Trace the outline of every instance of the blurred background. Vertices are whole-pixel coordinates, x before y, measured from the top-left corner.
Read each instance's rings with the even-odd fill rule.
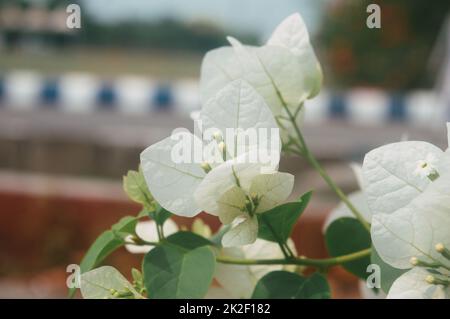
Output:
[[[226,44],[225,35],[232,35],[247,44],[263,44],[280,21],[294,12],[301,13],[310,31],[313,45],[324,69],[325,82],[321,95],[307,103],[304,132],[317,156],[346,192],[358,188],[348,165],[351,161],[361,162],[365,153],[374,147],[407,138],[425,140],[446,148],[445,124],[450,114],[450,1],[396,0],[363,1],[341,0],[215,0],[196,0],[187,2],[180,0],[96,0],[86,1],[42,0],[16,1],[0,0],[0,298],[65,298],[66,265],[78,262],[94,238],[122,216],[137,213],[139,208],[128,201],[121,188],[122,175],[138,166],[140,152],[149,145],[167,136],[177,127],[193,128],[189,115],[191,111],[199,109],[198,82],[202,57],[209,50]],[[280,169],[297,174],[294,196],[311,189],[315,190],[314,200],[293,233],[300,253],[313,257],[327,256],[320,233],[324,217],[338,201],[317,176],[300,158],[284,158]],[[357,279],[336,268],[331,275],[334,297],[358,297]],[[119,250],[107,261],[125,272],[140,263],[139,258]],[[381,29],[368,29],[366,6],[375,2],[381,6]],[[66,7],[74,2],[81,7],[81,29],[68,29]],[[203,216],[215,229],[218,225],[216,220]],[[190,220],[178,219],[179,224],[189,226]]]

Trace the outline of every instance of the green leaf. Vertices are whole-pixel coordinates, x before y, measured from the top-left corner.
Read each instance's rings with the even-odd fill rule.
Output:
[[[172,244],[180,247],[184,249],[190,250],[198,248],[203,246],[214,245],[212,242],[205,238],[194,233],[186,231],[180,231],[166,238],[167,241]]]
[[[136,224],[141,215],[139,213],[138,217],[128,216],[124,217],[118,222],[111,227],[111,229],[104,232],[99,236],[97,238],[87,251],[80,264],[80,270],[82,274],[98,266],[105,258],[124,244],[123,238],[127,233],[132,234],[134,233]],[[73,297],[77,289],[73,288],[69,290],[69,297]]]
[[[381,258],[376,251],[374,247],[372,247],[371,263],[379,266],[380,268],[381,289],[386,293],[389,291],[394,281],[409,269],[401,269],[395,268],[384,262]]]
[[[153,299],[164,299],[175,298],[179,299],[188,298],[200,298],[204,297],[208,290],[212,281],[215,267],[215,257],[211,249],[205,246],[191,250],[187,250],[169,243],[158,246],[151,251],[145,256],[143,265],[144,277],[144,283],[147,290],[148,297]]]
[[[371,239],[369,233],[356,218],[344,217],[336,220],[330,224],[326,231],[325,238],[329,254],[333,257],[336,257],[356,252],[362,250],[367,249],[371,247]],[[342,264],[343,268],[360,278],[364,279],[371,273],[367,273],[367,267],[370,263],[370,257],[368,256],[363,258]]]
[[[126,216],[121,219],[115,224],[111,227],[111,230],[117,232],[121,232],[125,233],[134,234],[136,225],[139,218],[139,215],[138,217],[130,216]]]
[[[148,189],[145,179],[142,173],[141,169],[138,171],[134,171],[132,170],[128,171],[127,175],[123,177],[123,188],[125,192],[128,196],[133,201],[141,204],[148,209],[151,209],[153,204],[153,197]]]
[[[168,211],[162,207],[158,204],[155,210],[154,211],[150,211],[148,215],[151,218],[159,225],[163,225],[166,220],[172,216],[172,213]]]
[[[313,193],[309,192],[301,196],[301,197],[298,201],[280,205],[262,214],[258,214],[259,224],[259,228],[258,237],[270,241],[277,242],[279,241],[286,242],[290,235],[295,224],[307,206]]]
[[[139,299],[143,298],[134,288],[132,284],[117,270],[113,267],[109,266],[104,266],[85,273],[81,275],[81,284],[80,288],[83,298],[88,299]]]
[[[304,277],[292,272],[282,271],[274,271],[266,275],[260,279],[255,288],[251,299],[326,299],[330,298],[330,289],[327,280],[322,275],[315,273],[309,277]]]

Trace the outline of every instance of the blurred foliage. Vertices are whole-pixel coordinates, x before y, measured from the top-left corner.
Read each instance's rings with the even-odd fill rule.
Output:
[[[324,20],[317,39],[320,47],[329,86],[338,87],[357,86],[374,86],[396,90],[403,90],[421,87],[427,87],[433,84],[434,75],[427,71],[429,57],[450,8],[450,1],[446,0],[425,1],[421,0],[363,0],[359,1],[345,0],[337,0],[329,2],[324,15]],[[381,29],[369,29],[366,25],[366,20],[369,15],[365,10],[370,3],[375,3],[381,6]]]
[[[29,40],[31,36],[51,46],[63,47],[73,45],[77,45],[93,47],[142,48],[198,51],[203,52],[227,44],[226,39],[227,33],[211,21],[199,21],[191,23],[184,23],[177,20],[163,18],[156,20],[148,21],[129,19],[125,20],[101,22],[94,18],[90,12],[83,10],[83,2],[79,0],[40,0],[36,1],[26,0],[0,0],[0,8],[13,6],[22,10],[27,10],[34,6],[45,7],[48,11],[64,9],[69,3],[78,3],[81,7],[82,13],[81,18],[82,28],[69,33],[47,32],[35,32],[31,34],[25,30],[3,30],[6,40],[6,45],[10,47],[17,46],[22,36]],[[246,43],[255,44],[259,41],[254,34],[240,34],[239,37]]]
[[[181,50],[206,51],[226,44],[226,36],[225,32],[213,24],[206,22],[199,22],[190,24],[186,24],[170,19],[165,19],[155,22],[126,21],[115,24],[102,24],[92,19],[86,19],[82,22],[83,26],[77,38],[77,43],[93,46],[103,46],[137,48],[149,48]],[[250,41],[255,42],[254,38]]]

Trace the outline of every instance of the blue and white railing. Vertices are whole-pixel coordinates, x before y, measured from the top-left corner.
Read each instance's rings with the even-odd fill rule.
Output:
[[[128,114],[147,114],[163,110],[169,110],[186,115],[200,107],[198,88],[198,80],[182,80],[171,82],[159,82],[148,78],[133,76],[122,76],[113,80],[103,80],[90,74],[78,73],[68,73],[59,77],[46,77],[34,72],[22,71],[17,71],[0,75],[0,108],[9,108],[17,110],[32,110],[42,108],[53,108],[65,112],[88,113],[100,110],[108,110]],[[437,120],[444,121],[446,114],[443,107],[439,106],[439,100],[437,94],[433,91],[414,91],[403,95],[372,89],[354,89],[346,92],[332,92],[324,90],[318,97],[307,102],[306,122],[315,124],[332,119],[340,119],[363,125],[373,125],[382,124],[390,121],[405,122],[420,125],[430,125]]]

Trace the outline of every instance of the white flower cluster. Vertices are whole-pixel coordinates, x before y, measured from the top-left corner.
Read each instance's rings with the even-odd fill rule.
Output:
[[[349,195],[353,203],[371,224],[371,234],[373,246],[383,261],[395,268],[408,270],[394,281],[388,292],[387,298],[450,298],[450,148],[444,151],[429,143],[418,141],[404,141],[383,146],[369,152],[365,157],[362,169],[357,167],[355,171],[362,190]],[[339,217],[350,217],[351,213],[342,204],[330,215],[325,227]]]
[[[299,14],[294,14],[281,23],[276,29],[266,45],[259,47],[244,46],[235,39],[228,37],[231,47],[219,48],[208,53],[203,62],[201,76],[201,96],[203,106],[199,116],[202,125],[202,135],[198,136],[185,131],[178,134],[177,138],[169,137],[147,148],[141,155],[141,165],[149,190],[160,205],[176,215],[192,217],[203,211],[219,217],[222,223],[231,225],[230,230],[223,236],[222,243],[224,247],[248,245],[256,241],[258,230],[257,214],[264,212],[282,203],[291,194],[294,178],[291,174],[277,172],[281,149],[279,127],[279,116],[283,114],[283,107],[300,107],[304,100],[317,94],[321,85],[322,73],[310,43],[306,28]],[[214,141],[214,150],[203,154],[204,163],[174,160],[174,155],[179,149],[180,135],[184,152],[196,153],[195,146]],[[255,139],[246,138],[251,130],[269,132]],[[231,129],[236,132],[233,138],[224,140],[224,132]],[[262,161],[260,154],[272,154],[269,161]],[[215,131],[211,134],[203,134],[206,131]],[[267,143],[274,140],[278,143]]]

